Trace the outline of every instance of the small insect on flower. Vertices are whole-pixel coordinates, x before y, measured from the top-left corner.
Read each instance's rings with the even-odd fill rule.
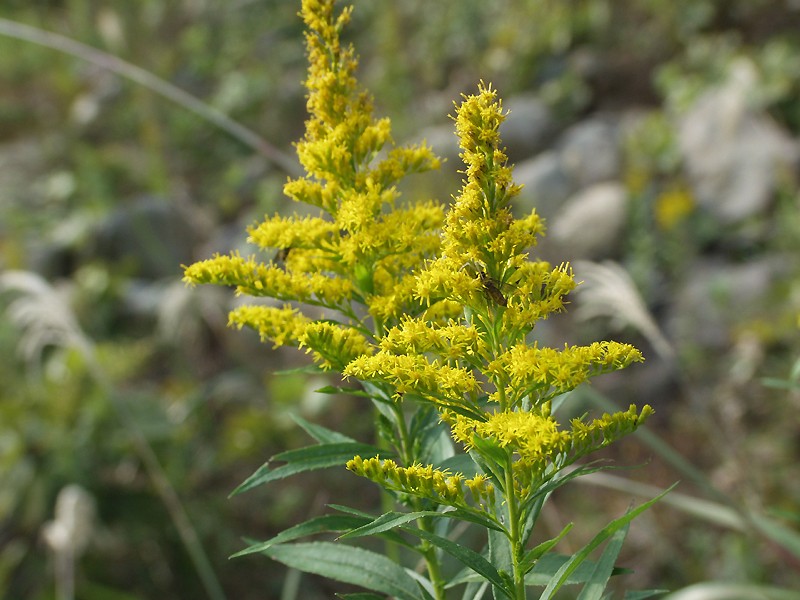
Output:
[[[503,307],[507,307],[507,300],[500,290],[498,283],[484,271],[480,270],[478,276],[483,286],[484,292],[489,299],[495,303]]]
[[[286,261],[292,248],[290,247],[279,249],[272,260],[272,261],[278,268],[285,269]]]

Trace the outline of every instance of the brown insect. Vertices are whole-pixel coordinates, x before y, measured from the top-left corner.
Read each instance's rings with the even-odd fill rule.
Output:
[[[483,286],[484,292],[489,299],[495,303],[503,307],[507,307],[507,300],[500,289],[497,281],[492,278],[486,273],[483,271],[479,271],[478,276]]]
[[[272,262],[279,268],[284,268],[287,259],[292,248],[288,247],[279,249],[274,257]]]

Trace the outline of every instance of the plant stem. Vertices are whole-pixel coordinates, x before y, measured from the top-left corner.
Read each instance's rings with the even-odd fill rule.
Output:
[[[436,549],[430,542],[422,540],[419,546],[420,552],[425,561],[429,577],[434,589],[434,596],[436,600],[445,600],[445,582],[442,575]],[[416,462],[412,450],[413,446],[402,409],[398,403],[393,403],[393,409],[397,424],[399,452],[404,464],[409,465]],[[420,529],[429,533],[434,533],[431,518],[425,517],[417,520]],[[419,499],[412,498],[412,510],[419,511],[425,508]]]
[[[508,455],[508,461],[505,476],[505,492],[509,523],[508,533],[511,552],[514,587],[514,600],[525,600],[526,596],[524,574],[521,569],[521,564],[523,556],[521,537],[522,527],[520,521],[519,508],[516,495],[514,490],[513,459],[509,450]]]

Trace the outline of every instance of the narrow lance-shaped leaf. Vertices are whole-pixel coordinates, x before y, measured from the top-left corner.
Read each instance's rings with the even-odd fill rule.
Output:
[[[384,556],[367,550],[346,545],[327,542],[312,542],[310,543],[284,544],[273,546],[264,551],[266,555],[292,568],[329,578],[337,581],[360,586],[368,590],[393,596],[399,600],[419,600],[423,597],[415,581],[407,574],[403,568]]]
[[[312,423],[295,414],[291,414],[291,418],[307,433],[316,441],[322,444],[342,442],[356,442],[356,440],[338,432],[329,429],[317,424]]]
[[[551,552],[542,556],[536,563],[534,567],[525,577],[526,586],[531,587],[544,587],[548,585],[563,566],[574,557],[570,556]],[[564,585],[572,585],[585,583],[590,581],[595,568],[595,561],[587,559],[578,565],[576,569],[571,572]],[[613,574],[618,574],[620,570],[615,570]]]
[[[387,531],[424,517],[445,518],[471,522],[487,528],[501,531],[500,527],[489,518],[459,509],[453,509],[446,512],[432,511],[420,511],[409,513],[388,512],[370,522],[344,534],[338,539],[342,539],[374,535]]]
[[[568,560],[555,575],[541,595],[540,600],[548,600],[554,597],[555,593],[567,580],[572,572],[587,558],[589,554],[619,529],[623,527],[673,489],[675,484],[654,498],[642,504],[619,518],[612,521],[585,546]]]
[[[583,588],[577,600],[601,600],[610,578],[614,570],[614,566],[629,529],[630,523],[627,523],[613,534],[601,556],[600,560],[595,564],[589,580]]]
[[[520,570],[524,573],[526,573],[533,568],[537,560],[551,550],[572,528],[573,524],[569,522],[556,537],[541,543],[526,553],[523,558],[520,565]]]
[[[376,447],[365,444],[350,442],[339,442],[327,444],[320,444],[278,454],[262,466],[232,492],[231,496],[244,492],[266,483],[288,477],[297,473],[344,465],[356,454],[371,456],[387,453]],[[287,463],[274,469],[269,467],[273,461],[283,461]]]
[[[254,544],[234,554],[229,558],[233,558],[261,552],[272,546],[315,534],[336,531],[344,531],[363,526],[369,519],[353,515],[338,515],[326,515],[314,518],[285,530],[268,540]]]
[[[512,595],[507,585],[495,567],[482,555],[453,541],[415,527],[402,525],[403,530],[431,543],[440,548],[483,577],[511,599]]]

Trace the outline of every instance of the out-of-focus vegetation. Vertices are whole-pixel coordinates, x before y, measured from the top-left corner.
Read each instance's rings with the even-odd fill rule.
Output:
[[[279,566],[256,558],[228,561],[245,536],[264,538],[336,500],[326,490],[377,501],[357,478],[330,472],[227,499],[227,494],[275,451],[306,444],[289,413],[341,427],[355,437],[372,429],[355,399],[314,394],[325,383],[273,372],[305,364],[301,355],[270,350],[248,334],[224,328],[231,296],[214,289],[187,290],[180,284],[181,264],[244,245],[244,227],[267,212],[294,210],[281,195],[283,168],[190,111],[106,69],[39,45],[0,34],[0,259],[3,315],[0,328],[0,596],[24,600],[55,598],[56,562],[43,534],[62,488],[77,483],[91,494],[96,510],[91,540],[76,565],[77,598],[280,598],[285,574]],[[620,115],[633,122],[619,141],[619,178],[628,199],[623,239],[608,257],[622,262],[675,352],[661,358],[651,351],[640,375],[609,383],[623,406],[631,396],[657,407],[654,431],[698,471],[682,468],[668,452],[630,441],[625,462],[652,461],[636,477],[655,486],[685,480],[679,491],[725,504],[737,517],[726,522],[661,505],[632,526],[627,558],[637,571],[625,584],[676,589],[705,579],[800,587],[798,434],[796,382],[785,384],[800,353],[800,214],[796,162],[772,174],[764,207],[732,217],[703,196],[681,140],[680,125],[698,102],[737,74],[750,79],[741,108],[775,127],[796,149],[800,132],[800,6],[790,0],[502,1],[357,0],[350,34],[361,57],[362,81],[373,91],[379,111],[392,117],[399,140],[426,136],[446,153],[449,144],[436,139],[456,98],[481,78],[492,81],[506,99],[534,93],[551,114],[538,153],[572,126],[598,115]],[[287,0],[105,0],[3,1],[0,18],[58,33],[124,59],[196,96],[290,154],[304,121],[302,31],[295,3]],[[632,495],[607,490],[563,495],[564,511],[622,512]],[[446,200],[457,190],[457,158],[451,154],[444,174],[412,191]],[[594,339],[607,321],[587,324],[558,323],[565,340]],[[331,597],[325,583],[303,579],[301,599]],[[757,520],[770,517],[784,536]],[[619,335],[640,341],[631,327]],[[555,532],[564,524],[550,514]]]

